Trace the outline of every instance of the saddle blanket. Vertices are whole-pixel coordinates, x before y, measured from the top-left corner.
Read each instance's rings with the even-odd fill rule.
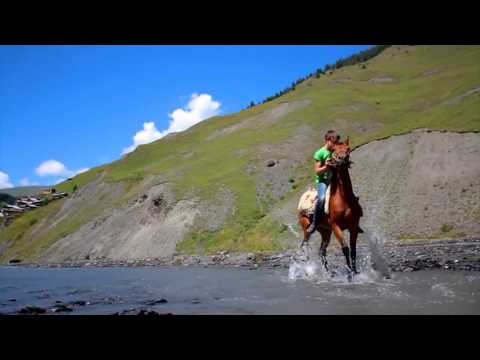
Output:
[[[298,204],[297,210],[300,212],[303,212],[310,216],[314,213],[315,207],[318,199],[317,194],[317,190],[313,188],[309,188],[305,193],[303,193]],[[330,186],[328,186],[326,192],[324,207],[324,213],[327,214],[330,212],[328,207],[330,195]]]

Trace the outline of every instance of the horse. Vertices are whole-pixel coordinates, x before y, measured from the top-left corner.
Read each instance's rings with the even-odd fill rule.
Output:
[[[320,255],[322,263],[326,271],[329,271],[326,257],[326,253],[330,240],[333,231],[345,257],[347,266],[351,273],[358,274],[356,267],[356,244],[359,231],[363,232],[359,226],[360,217],[364,214],[358,200],[353,193],[352,185],[348,170],[351,165],[350,156],[349,137],[342,143],[337,143],[334,148],[332,156],[330,190],[329,209],[328,214],[324,214],[319,221],[316,229],[320,234],[322,239],[320,249]],[[311,221],[309,216],[304,212],[300,211],[298,215],[300,225],[303,229],[304,234],[304,238],[301,245],[308,244],[309,237],[307,231]],[[343,230],[349,230],[350,236],[350,248],[347,244],[343,236]]]

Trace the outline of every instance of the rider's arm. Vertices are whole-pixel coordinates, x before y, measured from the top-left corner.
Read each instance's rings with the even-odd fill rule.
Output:
[[[321,175],[323,173],[327,170],[329,162],[328,161],[324,164],[322,166],[322,162],[318,161],[315,161],[314,170],[317,175]]]

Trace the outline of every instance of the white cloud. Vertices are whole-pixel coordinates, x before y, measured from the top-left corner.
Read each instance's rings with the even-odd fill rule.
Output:
[[[30,182],[28,178],[27,177],[23,177],[25,178],[20,179],[19,184],[21,186],[30,186],[41,185],[37,182]]]
[[[65,165],[60,162],[56,160],[49,160],[42,162],[36,169],[36,171],[37,175],[42,176],[68,176],[72,173],[65,166]]]
[[[76,175],[86,172],[90,170],[90,168],[83,168],[78,170],[77,170],[74,175]]]
[[[13,187],[13,184],[10,182],[9,175],[1,171],[0,172],[0,189],[9,188]]]
[[[218,102],[213,100],[211,95],[207,94],[199,94],[194,93],[186,107],[186,110],[182,109],[177,109],[168,116],[172,119],[170,122],[169,127],[162,135],[164,136],[169,133],[183,131],[205,119],[209,118],[218,114],[221,104]]]
[[[179,108],[167,115],[171,118],[168,129],[161,132],[157,129],[154,122],[147,122],[143,124],[143,130],[141,130],[134,135],[132,145],[123,149],[122,155],[126,154],[134,150],[138,145],[150,143],[163,137],[171,133],[183,131],[198,123],[219,113],[221,104],[218,102],[213,100],[212,96],[208,94],[200,94],[193,93],[190,100],[184,109]]]
[[[154,122],[148,122],[143,124],[143,129],[136,133],[133,139],[134,144],[128,147],[123,149],[122,155],[130,152],[134,150],[138,145],[145,144],[149,143],[161,138],[162,135],[157,129]]]
[[[89,170],[91,168],[82,168],[76,171],[70,170],[62,163],[56,160],[51,159],[43,162],[36,168],[36,172],[38,176],[53,176],[72,177],[76,175],[80,174]]]

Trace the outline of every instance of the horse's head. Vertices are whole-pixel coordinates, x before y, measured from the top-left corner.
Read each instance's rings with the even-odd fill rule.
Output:
[[[351,162],[349,157],[350,155],[349,138],[347,137],[345,141],[343,143],[337,142],[334,147],[333,154],[332,153],[333,166],[338,168],[346,166],[346,167],[350,167]]]

